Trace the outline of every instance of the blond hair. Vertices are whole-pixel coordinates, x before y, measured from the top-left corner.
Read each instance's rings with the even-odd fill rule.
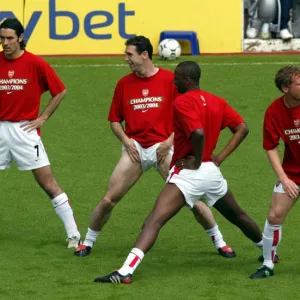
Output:
[[[279,70],[275,76],[275,84],[278,89],[283,93],[282,86],[289,87],[292,83],[294,75],[295,76],[300,76],[300,68],[299,68],[295,66],[285,66]]]

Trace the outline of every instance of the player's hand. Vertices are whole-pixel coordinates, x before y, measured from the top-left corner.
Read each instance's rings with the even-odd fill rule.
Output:
[[[24,129],[22,130],[29,132],[27,133],[31,132],[36,129],[41,127],[45,122],[47,120],[40,118],[38,118],[30,121],[26,121],[22,123],[20,127]]]
[[[187,158],[183,159],[177,160],[175,164],[176,168],[180,169],[180,170],[184,169],[197,170],[200,166],[202,164],[198,165],[196,164],[195,157],[193,156],[188,156]]]
[[[157,159],[157,163],[160,164],[164,162],[169,153],[170,148],[168,144],[165,142],[161,142],[159,146],[156,151]]]
[[[133,139],[128,139],[127,141],[123,143],[130,158],[132,162],[141,162],[140,160],[140,156]]]
[[[299,195],[299,188],[297,184],[291,180],[287,178],[283,180],[281,180],[281,183],[285,192],[286,192],[288,196],[294,199],[296,199]]]

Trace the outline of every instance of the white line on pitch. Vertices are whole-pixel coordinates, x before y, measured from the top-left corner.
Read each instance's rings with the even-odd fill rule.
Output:
[[[283,65],[298,64],[298,62],[294,61],[288,61],[290,62],[282,61],[283,62],[278,61],[276,62],[235,62],[229,63],[231,62],[225,63],[227,62],[221,63],[199,62],[199,65],[204,66],[251,66],[270,65]],[[61,68],[97,68],[116,67],[128,67],[128,65],[126,64],[51,64],[52,67]],[[178,64],[176,63],[157,63],[154,65],[163,66],[175,66]]]

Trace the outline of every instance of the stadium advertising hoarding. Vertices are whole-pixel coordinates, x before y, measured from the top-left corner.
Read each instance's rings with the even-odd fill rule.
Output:
[[[24,23],[25,31],[25,36],[28,41],[28,50],[41,55],[57,55],[62,54],[66,55],[87,54],[122,54],[124,50],[124,40],[133,35],[142,34],[151,38],[156,53],[159,40],[159,33],[164,30],[193,30],[197,32],[200,43],[200,52],[205,53],[219,53],[242,52],[242,0],[232,0],[230,6],[226,1],[220,0],[215,1],[191,0],[183,7],[179,5],[174,5],[174,2],[153,0],[149,2],[137,0],[129,0],[122,2],[114,0],[105,1],[93,0],[80,1],[76,0],[14,0],[1,3],[0,21],[7,17],[15,16]],[[188,48],[184,44],[183,52],[189,52]]]

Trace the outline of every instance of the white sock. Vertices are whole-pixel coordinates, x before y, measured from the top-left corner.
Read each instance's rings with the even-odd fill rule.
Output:
[[[137,248],[133,248],[129,254],[123,265],[118,271],[121,275],[125,276],[128,274],[133,274],[133,273],[144,257],[144,253],[139,249]]]
[[[62,193],[51,200],[51,202],[58,216],[59,216],[63,223],[65,227],[67,233],[67,237],[70,238],[76,237],[80,240],[80,234],[78,230],[78,228],[73,215],[73,211],[70,205],[67,195],[64,193]]]
[[[95,243],[98,236],[100,232],[101,231],[95,231],[89,228],[88,227],[88,231],[87,231],[85,239],[83,244],[92,248],[94,243]]]
[[[216,248],[217,249],[222,248],[227,245],[226,244],[220,231],[217,224],[214,227],[208,230],[206,230],[207,233],[210,237],[214,244]]]
[[[263,265],[264,265],[272,269],[274,268],[274,259],[276,252],[276,250],[281,240],[282,230],[282,226],[280,225],[270,225],[267,220],[266,221],[263,234],[263,252],[264,260]]]

